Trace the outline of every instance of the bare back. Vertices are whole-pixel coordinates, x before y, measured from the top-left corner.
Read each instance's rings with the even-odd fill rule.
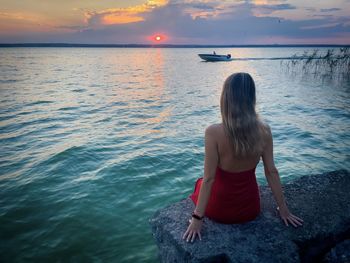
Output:
[[[210,127],[214,130],[215,138],[217,143],[218,159],[218,166],[224,170],[230,172],[239,172],[249,170],[255,168],[258,163],[259,163],[261,155],[257,155],[252,157],[246,158],[239,158],[234,155],[229,139],[225,133],[224,129],[223,124],[215,124]]]

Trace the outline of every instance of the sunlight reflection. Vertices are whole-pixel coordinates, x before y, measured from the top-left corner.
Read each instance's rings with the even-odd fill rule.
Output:
[[[130,56],[126,57],[119,56],[114,58],[114,63],[113,67],[116,73],[115,82],[113,86],[113,94],[110,98],[113,102],[116,108],[120,109],[124,109],[124,112],[129,112],[129,116],[124,117],[128,120],[124,131],[120,131],[119,135],[125,134],[136,136],[143,136],[148,134],[161,133],[159,127],[171,114],[171,109],[166,106],[169,99],[164,93],[165,84],[164,77],[164,49],[143,49],[141,53],[139,49],[134,49]],[[126,72],[133,72],[131,75]],[[123,67],[119,67],[122,63]]]

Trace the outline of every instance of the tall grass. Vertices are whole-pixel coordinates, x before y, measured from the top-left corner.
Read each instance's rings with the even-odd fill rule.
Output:
[[[321,77],[340,78],[350,80],[350,47],[344,47],[337,49],[328,49],[326,52],[322,50],[314,50],[310,52],[305,51],[302,56],[293,55],[290,60],[284,60],[280,62],[288,72],[296,73],[311,74]]]

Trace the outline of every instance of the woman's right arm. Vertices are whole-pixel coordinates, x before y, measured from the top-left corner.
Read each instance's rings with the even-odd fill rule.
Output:
[[[300,218],[290,213],[286,204],[283,193],[279,175],[278,171],[274,163],[273,152],[273,143],[272,134],[268,125],[266,130],[268,131],[266,135],[265,144],[262,156],[264,167],[265,175],[272,192],[277,203],[279,212],[282,219],[287,226],[289,221],[295,228],[298,225],[302,225],[303,220]]]

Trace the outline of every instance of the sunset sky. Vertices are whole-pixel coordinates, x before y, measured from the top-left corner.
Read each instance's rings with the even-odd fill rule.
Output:
[[[42,42],[41,43],[53,42],[57,43],[126,44],[130,43],[145,44],[153,42],[175,44],[333,44],[350,44],[350,0],[253,0],[249,1],[189,0],[129,0],[125,1],[105,0],[0,0],[0,43]]]

